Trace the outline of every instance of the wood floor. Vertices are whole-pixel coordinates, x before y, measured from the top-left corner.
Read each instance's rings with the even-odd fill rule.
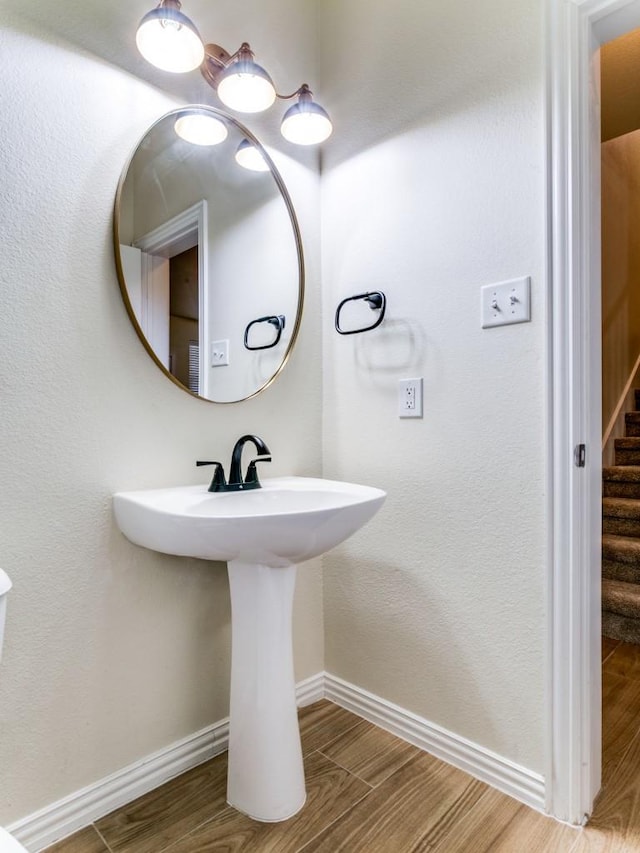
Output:
[[[48,849],[47,853],[247,853],[338,853],[559,853],[640,853],[640,647],[603,640],[603,788],[590,824],[583,830],[565,826],[530,809],[333,704],[325,700],[301,710],[300,719],[308,792],[307,804],[297,816],[280,824],[257,824],[225,804],[226,754],[220,755]]]

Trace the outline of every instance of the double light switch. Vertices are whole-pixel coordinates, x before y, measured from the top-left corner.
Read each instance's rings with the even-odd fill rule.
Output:
[[[481,288],[481,312],[482,328],[488,328],[501,325],[521,323],[530,321],[530,277],[523,278],[485,286]]]

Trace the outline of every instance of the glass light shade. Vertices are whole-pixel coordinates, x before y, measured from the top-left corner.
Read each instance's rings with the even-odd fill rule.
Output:
[[[175,73],[188,72],[198,67],[204,59],[204,46],[196,28],[187,16],[172,6],[153,8],[141,21],[136,34],[136,44],[143,57],[152,64],[162,70]]]
[[[324,141],[331,135],[333,128],[332,123],[326,111],[308,96],[301,95],[299,102],[290,107],[286,112],[281,123],[281,132],[285,139],[295,144],[306,145],[318,144]]]
[[[179,137],[192,144],[203,146],[213,146],[222,142],[227,138],[228,132],[226,125],[215,117],[201,113],[191,113],[180,116],[174,124],[174,129]]]
[[[243,139],[239,145],[235,155],[236,162],[244,168],[252,171],[261,172],[265,172],[270,171],[270,167],[264,158],[261,151],[247,139]]]
[[[234,62],[224,71],[218,83],[217,92],[220,99],[226,106],[238,112],[245,113],[252,113],[261,112],[267,109],[274,103],[276,96],[276,90],[270,77],[264,69],[251,60],[240,59]]]

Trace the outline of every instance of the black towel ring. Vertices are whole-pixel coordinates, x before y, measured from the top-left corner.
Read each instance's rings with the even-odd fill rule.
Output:
[[[266,349],[274,347],[279,343],[285,324],[285,315],[268,315],[250,322],[247,326],[244,333],[244,345],[246,349],[254,351]],[[276,330],[276,336],[274,341],[268,344],[259,346],[250,346],[248,342],[250,329],[253,325],[267,323],[273,326]]]
[[[343,299],[339,304],[336,310],[335,319],[335,328],[338,333],[342,335],[347,335],[359,333],[372,330],[379,326],[384,318],[386,309],[386,295],[381,291],[374,291],[356,295]],[[373,324],[368,326],[351,330],[345,330],[340,327],[340,313],[344,305],[348,302],[362,300],[367,302],[372,310],[381,311]]]

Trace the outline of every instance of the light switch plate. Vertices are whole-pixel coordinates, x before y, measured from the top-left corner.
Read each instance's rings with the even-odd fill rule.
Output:
[[[496,326],[526,322],[530,321],[530,277],[527,277],[484,286],[481,290],[481,312],[482,328],[488,328]]]
[[[211,342],[211,367],[225,366],[229,364],[229,339],[220,340]]]

